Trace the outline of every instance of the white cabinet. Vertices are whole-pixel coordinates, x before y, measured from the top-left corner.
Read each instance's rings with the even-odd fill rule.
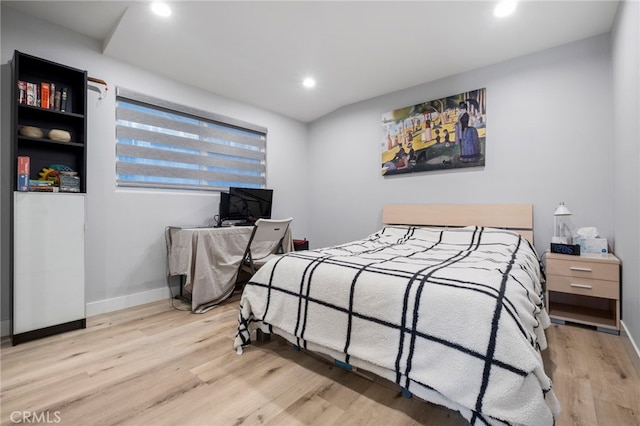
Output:
[[[85,327],[85,248],[84,244],[85,226],[85,194],[14,192],[14,229],[13,312],[12,335],[14,344],[61,332]]]

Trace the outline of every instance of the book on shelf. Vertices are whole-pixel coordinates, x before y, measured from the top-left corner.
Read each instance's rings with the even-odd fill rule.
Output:
[[[46,82],[41,82],[40,86],[41,94],[41,100],[40,105],[42,108],[49,109],[50,95],[50,84]]]
[[[17,161],[17,179],[18,177],[17,186],[17,190],[25,192],[28,191],[29,184],[30,170],[30,157],[26,156],[18,156]]]
[[[30,157],[26,156],[18,156],[18,172],[19,174],[30,175]]]
[[[63,87],[62,91],[57,88],[55,83],[51,82],[46,82],[34,83],[18,80],[17,84],[18,90],[17,99],[18,103],[33,106],[37,106],[46,109],[56,110],[60,111],[62,98],[65,98],[64,108],[66,109],[67,105],[66,98],[67,89]],[[63,91],[65,95],[62,95]]]
[[[18,80],[17,83],[18,92],[17,99],[18,103],[33,106],[37,106],[45,109],[60,110],[60,99],[61,95],[59,90],[56,90],[56,85],[52,82],[46,82],[34,83]],[[56,95],[58,100],[56,108]]]
[[[50,88],[49,105],[49,109],[54,109],[55,101],[55,83],[51,82],[53,83],[50,83]]]
[[[52,180],[51,180],[29,179],[29,186],[44,186],[42,187],[50,186],[54,186],[55,184],[56,183]]]
[[[59,187],[53,186],[29,186],[29,192],[59,192]]]
[[[37,97],[36,86],[34,83],[27,82],[26,104],[32,106],[36,106]]]
[[[60,110],[61,112],[65,112],[67,108],[67,89],[68,88],[64,87],[61,92],[61,99]]]
[[[18,102],[22,104],[26,104],[27,102],[27,83],[24,81],[18,80],[17,86],[18,88]]]
[[[56,90],[55,92],[54,99],[54,110],[59,111],[60,111],[61,107],[61,92],[60,90]]]

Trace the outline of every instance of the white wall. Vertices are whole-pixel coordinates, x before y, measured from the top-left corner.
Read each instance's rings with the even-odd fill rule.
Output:
[[[625,328],[636,344],[640,346],[640,177],[639,171],[640,157],[640,5],[637,1],[624,1],[620,4],[612,33],[613,95],[613,129],[612,133],[614,160],[613,176],[614,180],[614,218],[616,245],[616,254],[623,259],[622,274],[622,315]]]
[[[361,102],[341,109],[311,124],[309,146],[312,163],[311,187],[314,194],[311,209],[311,244],[320,246],[343,242],[367,235],[381,227],[381,207],[387,203],[533,203],[536,247],[541,252],[547,248],[553,231],[553,212],[561,200],[574,212],[570,219],[575,227],[595,226],[613,245],[612,118],[610,53],[609,35],[602,35],[592,38]],[[487,89],[487,116],[486,163],[485,167],[382,177],[380,172],[382,127],[381,116],[387,111],[483,87]]]
[[[89,76],[105,79],[109,86],[108,96],[100,101],[97,93],[89,90],[88,101],[87,233],[86,238],[87,270],[86,295],[93,312],[99,311],[101,302],[116,298],[145,300],[134,295],[142,293],[159,294],[156,290],[166,288],[164,230],[167,225],[208,224],[217,212],[219,199],[217,193],[203,194],[188,192],[161,193],[156,191],[118,190],[115,186],[115,87],[119,86],[263,126],[268,129],[267,146],[267,185],[274,190],[273,217],[294,216],[293,231],[294,237],[308,236],[307,206],[309,198],[306,167],[308,130],[306,124],[160,77],[102,55],[97,41],[33,18],[2,5],[1,47],[2,89],[10,89],[9,63],[15,49],[88,71]],[[8,98],[3,91],[2,116],[2,161],[3,179],[11,161],[4,149],[11,141]],[[8,282],[8,265],[2,264],[2,320],[9,319]],[[3,219],[6,214],[9,185],[3,184]]]

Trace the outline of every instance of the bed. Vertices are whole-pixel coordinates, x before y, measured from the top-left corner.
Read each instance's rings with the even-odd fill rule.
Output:
[[[532,205],[390,205],[383,208],[383,228],[361,240],[322,249],[289,253],[263,266],[246,285],[241,298],[238,328],[234,343],[238,353],[251,344],[257,331],[281,336],[296,346],[330,358],[344,368],[365,370],[397,384],[405,396],[412,395],[457,411],[472,424],[493,424],[553,425],[560,411],[550,378],[545,373],[541,353],[547,346],[544,330],[551,323],[543,305],[543,283],[540,261],[532,244]]]

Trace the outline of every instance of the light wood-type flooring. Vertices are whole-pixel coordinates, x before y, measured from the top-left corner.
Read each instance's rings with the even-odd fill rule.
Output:
[[[233,300],[202,315],[173,309],[170,301],[163,301],[89,318],[87,328],[11,347],[7,337],[1,343],[1,421],[4,426],[17,421],[69,425],[307,425],[462,425],[466,423],[458,413],[412,398],[404,398],[391,385],[374,382],[303,352],[298,352],[279,338],[250,347],[240,357],[231,349],[237,323],[238,295]],[[640,425],[640,377],[623,346],[622,338],[570,325],[553,325],[547,331],[550,347],[544,354],[547,373],[551,375],[564,412],[557,425]],[[186,305],[176,301],[176,305],[184,309]]]

